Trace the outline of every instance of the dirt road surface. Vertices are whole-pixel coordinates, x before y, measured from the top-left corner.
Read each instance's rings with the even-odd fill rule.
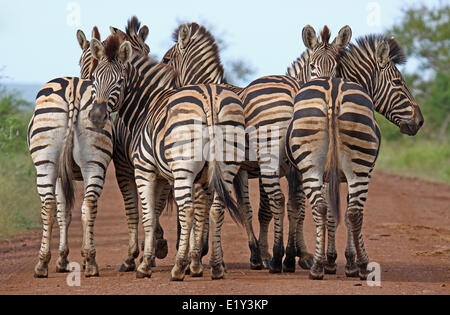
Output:
[[[8,240],[0,241],[0,294],[84,294],[233,295],[275,295],[350,294],[450,294],[450,186],[376,172],[371,183],[368,202],[365,211],[364,233],[367,250],[371,261],[381,265],[381,287],[371,287],[364,281],[346,278],[344,272],[345,259],[344,255],[346,235],[345,226],[341,225],[338,231],[338,275],[326,275],[323,281],[308,280],[308,272],[298,268],[295,274],[270,275],[267,271],[250,271],[249,266],[249,252],[245,231],[228,218],[223,229],[224,258],[228,269],[225,280],[211,281],[210,270],[206,270],[203,278],[195,279],[188,277],[181,283],[169,282],[169,274],[175,260],[176,214],[164,215],[161,220],[169,243],[169,254],[166,259],[158,261],[151,279],[137,280],[134,273],[121,274],[117,271],[127,252],[127,228],[124,212],[123,201],[110,168],[105,190],[99,203],[99,212],[95,227],[95,238],[100,277],[92,279],[81,278],[81,287],[68,287],[66,280],[67,274],[55,274],[59,229],[54,227],[52,254],[48,279],[33,279],[33,270],[37,261],[41,232],[37,231]],[[69,234],[71,252],[69,257],[71,261],[81,263],[80,249],[81,244],[80,203],[78,200]],[[305,227],[305,235],[310,252],[313,252],[315,234],[309,207]],[[256,210],[258,204],[257,183],[251,182],[252,207]],[[260,230],[255,219],[255,231]],[[209,261],[209,256],[204,259],[205,264]],[[81,189],[76,196],[81,197]]]

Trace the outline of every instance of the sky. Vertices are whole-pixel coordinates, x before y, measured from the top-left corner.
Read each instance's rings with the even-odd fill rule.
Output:
[[[219,35],[228,45],[220,52],[226,68],[227,63],[234,60],[242,60],[256,71],[251,80],[265,75],[285,74],[287,68],[305,49],[301,37],[302,28],[307,24],[312,25],[318,33],[326,24],[331,29],[333,38],[344,25],[349,24],[353,31],[353,38],[372,33],[382,33],[400,19],[402,9],[418,2],[416,1],[404,0],[343,0],[337,1],[313,0],[228,0],[224,1],[206,0],[176,0],[158,1],[129,0],[125,1],[109,0],[43,0],[39,1],[21,0],[0,0],[0,37],[3,42],[0,51],[0,73],[3,82],[16,83],[44,83],[58,77],[67,76],[78,76],[80,71],[78,63],[81,55],[81,50],[76,39],[76,31],[82,28],[89,40],[93,26],[98,26],[103,40],[110,34],[109,25],[124,29],[128,19],[134,15],[150,28],[150,35],[147,41],[154,55],[161,57],[173,45],[171,34],[180,22],[197,22],[204,25],[214,27],[213,34]],[[439,0],[426,0],[427,5],[439,4]]]

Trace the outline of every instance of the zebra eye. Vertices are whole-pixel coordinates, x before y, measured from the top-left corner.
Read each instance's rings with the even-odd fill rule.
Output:
[[[170,58],[166,57],[164,57],[162,62],[166,64],[168,64],[170,62]]]
[[[316,70],[316,66],[313,64],[310,65],[311,70]]]
[[[397,86],[399,86],[403,84],[403,82],[399,79],[395,79],[394,81],[393,79],[393,84]]]

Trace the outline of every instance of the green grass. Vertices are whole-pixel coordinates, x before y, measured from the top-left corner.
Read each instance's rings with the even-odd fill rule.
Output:
[[[441,140],[434,140],[420,138],[402,138],[395,140],[388,140],[383,141],[379,158],[375,169],[382,170],[400,175],[416,177],[432,181],[436,181],[450,184],[450,143],[449,139]]]
[[[40,201],[37,193],[35,179],[35,169],[28,154],[20,153],[2,153],[0,156],[0,168],[2,171],[0,175],[0,238],[8,237],[32,229],[39,228],[40,206]]]

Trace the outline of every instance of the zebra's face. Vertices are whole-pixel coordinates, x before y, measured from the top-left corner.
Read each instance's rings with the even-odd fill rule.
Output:
[[[128,41],[121,44],[119,39],[115,39],[105,42],[105,46],[97,40],[91,40],[91,48],[94,58],[99,59],[99,64],[93,75],[93,106],[88,116],[90,121],[97,127],[102,129],[110,118],[110,114],[119,110],[123,100],[123,92],[125,87],[126,67],[127,62],[130,60],[132,51],[131,45]]]
[[[309,75],[309,79],[313,79],[321,77],[335,77],[338,64],[338,57],[339,51],[347,46],[351,39],[352,35],[352,29],[348,26],[343,26],[335,40],[329,44],[331,33],[326,25],[322,31],[321,34],[318,38],[314,29],[308,24],[303,30],[302,37],[303,35],[303,41],[305,45],[310,51],[309,63],[307,71]]]
[[[415,100],[402,75],[393,61],[389,56],[389,44],[383,43],[377,48],[376,57],[379,69],[379,75],[376,84],[377,95],[375,105],[379,112],[392,122],[398,126],[403,134],[415,136],[424,124],[424,119],[419,106]]]
[[[337,52],[331,47],[325,47],[331,45],[320,45],[313,51],[310,60],[309,66],[310,78],[311,80],[316,78],[325,77],[336,77],[336,69],[338,64],[337,61]]]

